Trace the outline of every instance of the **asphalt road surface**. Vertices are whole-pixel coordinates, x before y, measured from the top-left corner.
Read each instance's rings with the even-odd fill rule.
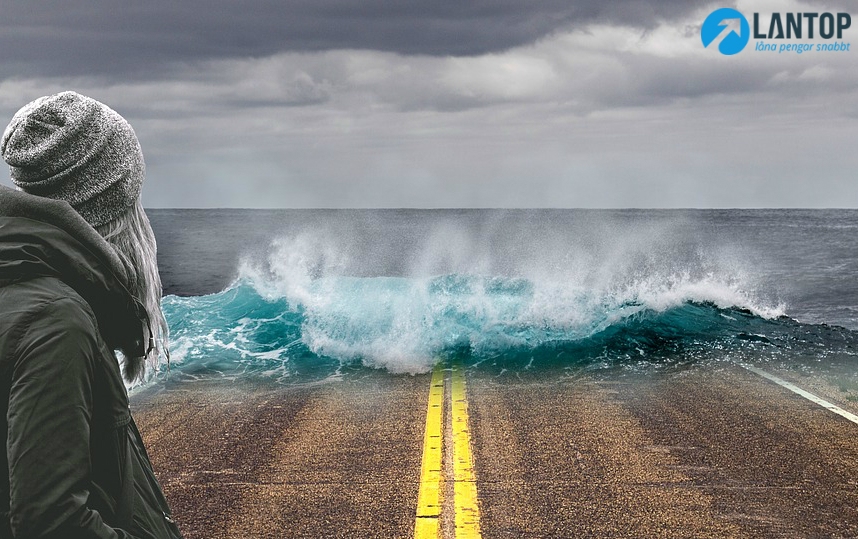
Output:
[[[466,371],[466,396],[479,511],[479,532],[482,537],[858,537],[858,425],[741,367],[729,364],[667,369],[529,372],[525,375]],[[133,411],[176,518],[186,538],[378,538],[414,537],[430,376],[393,375],[380,371],[339,380],[297,387],[252,386],[231,382],[164,383],[132,396]],[[455,525],[450,462],[444,464],[446,499],[440,525],[442,537],[454,537]],[[815,392],[857,412],[855,402],[823,380],[797,377],[792,382],[815,387]],[[450,402],[446,402],[445,462],[450,460]]]

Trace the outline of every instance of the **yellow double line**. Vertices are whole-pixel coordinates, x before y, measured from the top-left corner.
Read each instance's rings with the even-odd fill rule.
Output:
[[[444,375],[443,369],[439,363],[433,371],[431,380],[425,433],[424,438],[421,479],[415,524],[415,539],[438,538],[440,533],[439,521],[442,509],[443,497],[443,441]]]
[[[433,370],[430,386],[423,454],[420,486],[415,524],[415,539],[438,539],[442,537],[441,528],[445,481],[444,465],[444,420],[445,370],[440,362]],[[456,539],[480,539],[479,509],[477,501],[477,492],[469,430],[468,408],[463,367],[458,363],[451,369],[450,390],[451,405],[450,410],[452,433],[452,459],[453,499],[455,534]]]

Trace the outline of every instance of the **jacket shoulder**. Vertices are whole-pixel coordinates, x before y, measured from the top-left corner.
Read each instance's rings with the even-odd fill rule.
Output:
[[[96,319],[92,309],[80,295],[59,279],[51,277],[43,277],[3,287],[0,291],[0,360],[10,360],[17,354],[20,342],[26,335],[38,332],[40,337],[47,337],[51,335],[68,337],[98,334]]]
[[[1,305],[11,305],[10,301],[14,299],[15,311],[24,310],[28,311],[43,304],[64,300],[70,300],[69,309],[74,303],[86,312],[92,312],[91,308],[81,295],[73,288],[64,282],[61,278],[50,276],[43,276],[10,284],[0,288],[0,297],[4,300]],[[0,316],[9,309],[0,307]]]

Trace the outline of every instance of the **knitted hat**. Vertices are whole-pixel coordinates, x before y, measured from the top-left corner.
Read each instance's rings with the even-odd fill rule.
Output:
[[[143,157],[139,143],[130,124],[116,112],[98,101],[71,91],[42,97],[22,107],[14,116],[5,131],[0,142],[0,152],[10,167],[12,182],[26,192],[34,195],[66,201],[93,227],[109,222],[123,214],[138,199],[145,173]]]

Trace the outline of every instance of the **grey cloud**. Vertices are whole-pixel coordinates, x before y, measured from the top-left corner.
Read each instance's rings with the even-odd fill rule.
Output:
[[[854,0],[823,0],[821,3],[820,0],[798,0],[800,3],[808,5],[808,7],[821,11],[837,11],[852,12],[854,9]]]
[[[853,180],[858,154],[851,149],[858,112],[858,74],[851,55],[794,56],[746,52],[729,59],[700,46],[698,21],[711,6],[681,2],[515,2],[461,5],[443,2],[422,6],[376,2],[332,3],[209,3],[201,10],[194,1],[123,6],[122,16],[106,12],[103,0],[69,15],[67,25],[54,13],[21,14],[19,6],[0,0],[0,45],[5,48],[0,70],[0,94],[0,112],[7,120],[19,106],[38,96],[71,87],[110,104],[133,123],[143,145],[149,172],[143,202],[151,206],[336,206],[825,206],[858,204],[858,185]],[[663,26],[655,22],[675,16],[679,19]]]
[[[251,1],[215,0],[124,2],[117,0],[49,0],[36,3],[4,0],[0,2],[0,48],[4,54],[0,77],[29,76],[121,75],[124,79],[150,79],[202,59],[260,57],[286,51],[318,51],[334,49],[366,49],[413,55],[476,55],[530,43],[561,28],[595,22],[629,25],[647,29],[661,21],[677,19],[711,2],[679,0],[641,2],[634,0],[560,0],[472,2],[449,0],[416,3],[393,0],[348,1],[344,0]]]

